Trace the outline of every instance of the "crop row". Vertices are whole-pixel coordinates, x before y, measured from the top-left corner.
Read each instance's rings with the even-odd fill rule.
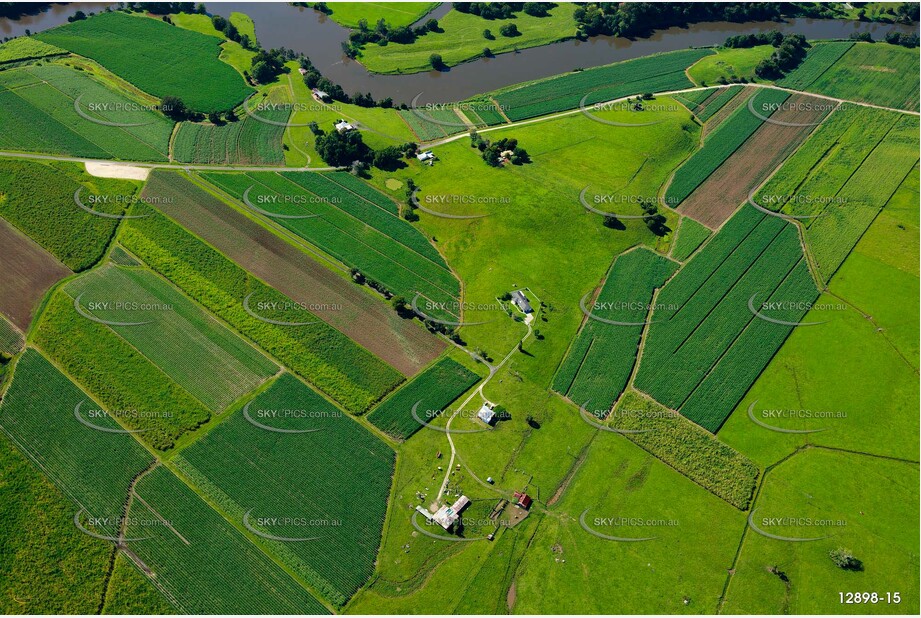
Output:
[[[59,65],[47,64],[12,70],[8,73],[33,75],[36,81],[7,80],[13,89],[0,92],[6,102],[19,112],[4,124],[1,142],[7,149],[41,151],[90,157],[158,161],[166,160],[173,123],[157,112],[141,108],[140,103],[101,84],[87,74]],[[115,123],[134,126],[113,126],[100,123]],[[77,98],[82,116],[75,108]]]
[[[712,370],[702,381],[680,409],[682,414],[712,432],[716,432],[780,348],[794,327],[758,319],[753,319]],[[759,297],[758,302],[779,303],[778,308],[768,311],[770,318],[794,323],[801,320],[806,313],[806,307],[815,301],[818,292],[805,260],[800,259],[775,292],[763,300]]]
[[[506,120],[499,111],[495,104],[491,101],[480,99],[467,101],[465,105],[461,106],[461,110],[464,115],[478,126],[492,126],[506,123]]]
[[[108,327],[78,315],[74,305],[74,299],[63,290],[57,290],[52,297],[35,332],[35,343],[110,410],[127,411],[123,420],[132,429],[144,431],[138,436],[152,446],[161,450],[170,449],[181,435],[198,427],[211,417],[209,410],[134,347]]]
[[[142,269],[121,269],[109,264],[67,284],[64,289],[71,297],[82,296],[81,305],[93,309],[84,309],[96,318],[115,323],[143,323],[129,326],[111,326],[112,330],[155,364],[174,381],[215,413],[221,412],[231,403],[276,373],[278,366],[252,346],[152,273]]]
[[[822,276],[829,280],[842,264],[876,216],[918,161],[918,125],[916,119],[905,116],[899,120],[847,181],[836,196],[840,203],[826,205],[823,216],[816,218],[807,231],[807,241],[810,245]]]
[[[693,154],[676,172],[666,192],[666,197],[673,203],[679,203],[689,196],[700,184],[737,150],[739,146],[761,126],[762,120],[744,106],[737,109],[708,136],[702,148]],[[764,89],[754,95],[752,104],[756,110],[763,106],[778,105],[787,99],[788,94],[783,91]],[[762,114],[769,117],[770,111]]]
[[[0,405],[0,425],[25,455],[72,501],[87,511],[86,515],[100,519],[94,527],[98,534],[118,535],[117,526],[132,478],[150,464],[152,458],[131,436],[94,429],[78,421],[75,415],[75,407],[81,404],[81,413],[95,425],[107,429],[118,429],[119,425],[106,414],[90,416],[92,410],[98,408],[77,386],[37,351],[31,348],[26,350],[17,362],[13,380]]]
[[[4,316],[0,315],[0,353],[12,355],[18,353],[22,348],[24,344],[24,338],[22,333],[8,320]]]
[[[833,42],[817,42],[808,50],[805,60],[794,70],[778,81],[778,85],[797,90],[804,90],[817,79],[830,67],[842,57],[855,43],[848,41]]]
[[[183,452],[178,466],[233,520],[240,520],[250,507],[254,518],[289,518],[286,524],[265,523],[259,528],[272,535],[293,538],[322,537],[322,542],[266,543],[270,550],[306,579],[331,602],[339,607],[372,575],[383,528],[395,458],[394,452],[379,438],[347,416],[289,374],[285,374],[266,391],[247,404],[249,417],[273,428],[303,433],[279,433],[257,427],[238,412]]]
[[[870,153],[885,136],[897,118],[896,114],[852,106],[845,106],[834,112],[800,148],[785,161],[780,169],[765,185],[756,198],[759,204],[776,211],[781,205],[784,213],[797,216],[818,214],[829,198],[833,198]],[[804,219],[803,224],[810,227],[814,219]],[[810,199],[787,199],[795,196]]]
[[[0,203],[0,214],[72,270],[79,271],[88,268],[101,258],[116,228],[117,220],[93,215],[78,207],[74,199],[75,192],[82,187],[81,201],[96,210],[109,214],[121,214],[137,188],[128,181],[89,177],[74,164],[64,163],[46,164],[26,161],[0,160],[0,191],[6,196]]]
[[[706,241],[710,236],[710,230],[690,217],[683,217],[672,250],[672,257],[677,260],[684,261]]]
[[[622,323],[612,324],[589,317],[555,376],[553,388],[579,405],[587,404],[586,408],[600,415],[609,409],[625,388],[635,362],[643,324],[647,320],[654,289],[662,285],[677,267],[676,263],[645,249],[641,248],[617,257],[594,304],[586,301],[586,307],[594,317]]]
[[[283,126],[277,126],[254,120],[250,117],[240,121],[219,125],[182,122],[174,142],[174,156],[177,161],[185,163],[263,165],[281,165],[285,162],[282,148]],[[263,112],[264,117],[269,115]]]
[[[280,175],[268,172],[244,174],[205,174],[205,178],[240,200],[249,188],[248,200],[262,209],[288,216],[321,215],[307,218],[276,218],[276,222],[315,245],[349,266],[359,269],[365,276],[381,283],[389,290],[410,300],[419,292],[434,303],[443,303],[448,310],[434,314],[443,317],[457,316],[453,308],[459,295],[459,283],[452,273],[441,265],[433,262],[407,245],[411,241],[416,247],[428,242],[409,224],[365,201],[359,200],[341,188],[332,195],[316,195],[305,190],[300,183],[313,184],[323,181],[312,177],[312,173],[302,173],[294,177],[299,182],[290,182],[291,174]],[[310,201],[306,203],[285,198],[299,198]]]
[[[672,95],[678,100],[693,112],[697,106],[698,107],[711,97],[718,94],[717,88],[706,88],[708,89],[697,90],[680,94]]]
[[[418,403],[416,410],[418,418],[428,422],[447,409],[449,405],[479,380],[479,376],[449,358],[443,358],[423,372],[375,408],[368,417],[369,421],[383,431],[397,439],[406,440],[423,426],[412,415],[413,408]]]
[[[753,496],[759,474],[758,466],[746,457],[680,416],[670,414],[661,406],[633,392],[628,392],[617,405],[611,423],[616,428],[629,431],[648,430],[626,434],[627,438],[711,492],[741,510],[747,509]]]
[[[683,71],[702,57],[714,53],[710,50],[690,49],[651,56],[572,73],[535,82],[499,93],[494,97],[510,119],[514,121],[544,114],[576,108],[587,95],[586,104],[592,104],[631,95],[679,89],[694,86]]]
[[[848,49],[845,54],[808,86],[810,91],[851,101],[857,101],[918,112],[921,100],[919,78],[921,74],[921,59],[916,50],[895,45],[858,42]]]
[[[284,172],[283,176],[319,198],[326,199],[332,204],[352,217],[367,224],[401,244],[447,270],[448,266],[443,257],[420,231],[399,218],[396,204],[388,198],[371,187],[347,173],[337,172],[327,174]]]
[[[789,225],[756,258],[747,268],[743,275],[731,283],[729,288],[716,291],[718,303],[712,306],[709,299],[692,299],[684,311],[671,318],[675,328],[651,331],[649,341],[657,353],[649,359],[654,363],[667,350],[666,361],[673,366],[648,377],[656,382],[652,388],[660,401],[673,408],[678,408],[713,367],[722,361],[722,355],[755,317],[746,307],[753,295],[760,304],[773,292],[801,257],[795,230]],[[694,314],[697,308],[709,311],[704,317]],[[792,300],[809,303],[812,298]],[[690,333],[686,330],[689,325],[694,328]]]
[[[659,294],[636,382],[637,387],[671,408],[685,412],[683,405],[702,382],[718,376],[742,390],[737,392],[739,398],[758,374],[749,369],[767,362],[762,356],[752,354],[752,366],[744,363],[745,348],[736,348],[740,337],[756,318],[747,305],[754,296],[757,307],[774,296],[777,289],[784,290],[784,281],[803,264],[798,236],[793,226],[777,218],[764,216],[750,207],[739,212],[685,267]],[[686,415],[711,431],[716,431],[737,403],[728,394],[726,401],[715,402],[712,397],[691,404]],[[810,303],[816,295],[813,286],[803,298],[783,298],[792,303]],[[768,361],[777,348],[766,346]],[[791,289],[800,294],[803,288],[798,284]]]
[[[165,467],[159,466],[141,478],[135,489],[137,496],[132,502],[127,519],[126,537],[139,540],[128,541],[127,546],[156,574],[155,583],[182,613],[195,614],[219,613],[226,614],[328,614],[325,607],[264,552],[242,531],[239,522],[236,527],[221,516]]]
[[[179,97],[190,109],[206,113],[232,109],[246,97],[252,90],[231,66],[219,60],[221,49],[218,38],[166,24],[162,20],[115,11],[105,13],[47,30],[34,36],[40,40],[92,59],[142,90],[160,98],[169,95]]]
[[[283,321],[315,322],[304,326],[282,326],[255,318],[242,307],[242,301],[251,293],[254,304],[260,301],[266,306],[297,307],[298,303],[258,280],[223,255],[153,209],[144,206],[137,211],[148,217],[130,220],[120,238],[126,247],[196,300],[349,410],[355,412],[364,411],[403,380],[399,373],[350,340],[340,332],[305,311],[297,311],[294,315],[265,313],[268,318]]]
[[[706,122],[730,101],[742,92],[742,88],[738,86],[734,86],[722,90],[717,95],[713,97],[704,105],[703,109],[695,111],[695,115],[699,118],[701,122]]]
[[[30,36],[20,36],[0,45],[0,64],[40,58],[57,55],[66,54],[66,50],[61,49],[57,47],[40,41]]]

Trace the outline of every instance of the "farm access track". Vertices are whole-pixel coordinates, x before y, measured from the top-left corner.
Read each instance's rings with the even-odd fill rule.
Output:
[[[22,152],[0,151],[0,157],[82,163],[115,163],[151,169],[172,169],[178,171],[225,171],[258,172],[297,171],[324,172],[335,171],[340,168],[330,166],[320,167],[250,166],[165,163],[160,163],[108,160]],[[921,117],[921,113],[913,111],[844,99],[768,84],[751,83],[747,87],[770,89],[805,95],[835,102],[889,111]],[[543,122],[582,113],[580,107],[575,109],[530,119],[492,126],[477,131],[483,133]],[[701,91],[713,88],[730,88],[736,84],[697,87],[653,93],[659,96],[664,96]],[[463,132],[452,136],[438,140],[420,143],[420,148],[432,148],[469,137]],[[625,101],[636,94],[597,104],[608,105]]]

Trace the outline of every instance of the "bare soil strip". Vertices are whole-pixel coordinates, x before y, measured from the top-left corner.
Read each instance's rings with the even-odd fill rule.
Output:
[[[316,311],[317,316],[407,376],[413,376],[442,352],[446,344],[413,321],[400,318],[383,300],[378,300],[353,283],[313,260],[302,251],[214,197],[191,200],[182,198],[182,188],[176,189],[171,181],[157,183],[157,191],[178,191],[173,204],[157,204],[162,212],[210,244],[244,269],[295,301],[310,306],[342,307],[338,310]],[[148,182],[145,195],[153,184]]]
[[[0,219],[0,246],[4,247],[0,255],[0,310],[8,319],[24,333],[28,329],[38,304],[48,289],[58,281],[71,274],[70,270],[41,247],[3,219]]]
[[[818,126],[808,123],[819,123],[828,112],[815,109],[821,101],[802,95],[794,95],[787,100],[786,105],[771,116],[772,120],[796,124],[809,124],[809,126],[785,126],[766,121],[714,172],[680,205],[680,211],[712,229],[720,227],[747,198],[751,190],[763,182],[806,138]]]

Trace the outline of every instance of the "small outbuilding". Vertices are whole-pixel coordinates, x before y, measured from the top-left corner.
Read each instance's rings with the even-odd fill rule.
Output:
[[[523,509],[528,510],[532,503],[532,498],[523,492],[515,492],[514,495],[517,501],[517,506]]]
[[[332,99],[329,94],[324,91],[314,88],[311,91],[314,98],[315,99],[320,102],[326,102]]]
[[[432,151],[428,150],[430,151],[425,151],[417,154],[416,156],[418,160],[423,162],[426,161],[434,160],[435,157]]]
[[[495,424],[496,420],[496,414],[494,410],[488,403],[484,403],[480,410],[478,411],[477,416],[482,422],[491,427]]]
[[[340,120],[334,124],[335,128],[340,134],[348,132],[354,130],[354,126],[344,120]]]

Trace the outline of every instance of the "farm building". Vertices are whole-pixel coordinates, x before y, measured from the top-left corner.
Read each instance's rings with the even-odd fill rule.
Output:
[[[434,160],[434,154],[430,151],[425,151],[417,154],[416,156],[419,161],[427,161]]]
[[[522,291],[514,291],[511,295],[511,300],[523,313],[528,314],[534,312],[529,302],[525,296]]]
[[[418,506],[416,510],[425,515],[429,521],[433,521],[438,524],[447,531],[451,530],[460,518],[461,513],[470,503],[470,499],[463,495],[458,498],[458,499],[452,506],[442,506],[436,513],[432,514]]]
[[[477,417],[487,425],[491,427],[493,426],[496,420],[496,414],[493,408],[491,408],[488,402],[483,404],[483,405],[477,414]]]
[[[324,91],[315,88],[311,90],[313,96],[317,101],[321,102],[325,102],[331,100],[329,94]]]
[[[523,509],[528,510],[532,503],[532,498],[523,492],[515,492],[514,496],[517,500],[517,506]]]
[[[335,128],[340,134],[345,133],[354,129],[354,126],[344,120],[340,120],[334,124]]]

